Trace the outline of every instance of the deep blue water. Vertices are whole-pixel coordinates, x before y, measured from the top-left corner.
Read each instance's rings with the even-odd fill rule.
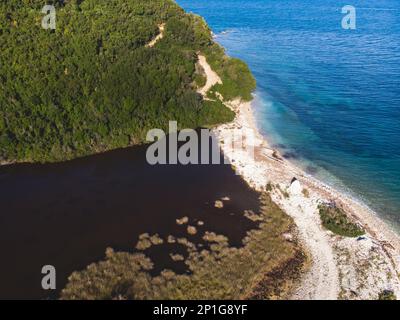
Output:
[[[255,105],[255,111],[260,128],[284,154],[318,177],[360,198],[390,221],[400,223],[400,2],[396,0],[360,0],[344,1],[322,0],[269,0],[177,0],[186,9],[204,17],[216,35],[216,39],[227,49],[228,54],[246,60],[258,82]],[[341,26],[342,17],[341,8],[349,3],[357,9],[357,30],[344,30]]]

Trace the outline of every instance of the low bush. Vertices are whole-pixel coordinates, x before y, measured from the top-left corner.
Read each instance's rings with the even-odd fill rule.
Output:
[[[365,234],[365,231],[348,216],[344,211],[344,210],[338,207],[334,204],[324,204],[319,206],[319,212],[322,222],[323,226],[327,229],[338,235],[349,237],[357,237]]]

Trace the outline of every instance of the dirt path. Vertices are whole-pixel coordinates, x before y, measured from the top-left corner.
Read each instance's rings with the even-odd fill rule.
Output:
[[[222,84],[222,81],[218,75],[212,70],[210,66],[207,62],[206,57],[202,55],[198,55],[200,67],[201,66],[202,67],[206,75],[206,83],[203,88],[199,89],[198,92],[199,93],[203,95],[203,97],[206,97],[206,94],[210,89],[212,87],[216,84]]]
[[[157,27],[159,27],[159,34],[151,41],[145,46],[147,47],[154,47],[155,44],[164,37],[165,25],[166,24],[161,24]]]

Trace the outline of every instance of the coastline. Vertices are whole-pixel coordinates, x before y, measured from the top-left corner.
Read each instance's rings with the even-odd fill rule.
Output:
[[[245,261],[251,267],[258,258],[258,271],[260,267],[268,269],[269,263],[273,266],[274,259],[271,259],[276,252],[290,253],[290,246],[295,245],[298,252],[308,262],[301,274],[295,273],[290,274],[296,282],[288,296],[285,297],[293,300],[336,300],[336,299],[375,300],[378,299],[382,292],[389,291],[400,299],[400,233],[396,233],[389,224],[379,217],[380,216],[359,200],[346,193],[307,173],[293,162],[282,157],[279,151],[273,148],[269,136],[261,134],[254,111],[254,101],[232,100],[235,96],[242,96],[244,99],[251,100],[251,86],[240,77],[226,77],[228,71],[234,71],[235,76],[247,74],[248,69],[242,69],[236,65],[229,65],[230,67],[223,68],[219,66],[224,57],[224,50],[206,50],[209,47],[201,45],[203,53],[198,53],[198,63],[204,71],[206,77],[204,87],[198,88],[197,93],[202,96],[204,101],[208,100],[216,102],[216,111],[223,109],[221,102],[234,112],[228,111],[231,119],[235,116],[233,121],[218,125],[212,129],[221,150],[234,172],[226,165],[225,168],[234,179],[229,180],[224,175],[219,176],[212,173],[208,178],[206,175],[202,176],[204,182],[200,183],[198,188],[209,191],[213,194],[217,193],[208,190],[210,182],[221,186],[221,189],[234,184],[236,181],[239,186],[233,196],[225,196],[217,199],[214,204],[206,202],[211,207],[210,216],[212,216],[228,230],[228,233],[237,234],[238,230],[234,226],[239,226],[244,229],[243,234],[251,235],[246,231],[246,220],[263,221],[258,224],[262,228],[265,238],[257,238],[257,232],[254,233],[254,243],[257,248],[263,249],[259,255],[258,251],[236,251],[234,247],[234,253],[240,252],[224,265],[221,266],[221,261],[217,255],[210,265],[201,265],[203,269],[198,273],[211,281],[211,288],[216,279],[211,272],[216,272],[217,276],[221,276],[223,280],[229,267],[236,273],[225,286],[222,286],[222,291],[217,293],[224,295],[233,288],[243,288],[242,284],[251,282],[249,279],[257,280],[255,283],[259,283],[261,275],[255,269],[247,268],[247,275],[240,269],[240,264]],[[78,184],[82,186],[82,190],[78,188],[65,201],[55,201],[51,196],[64,193],[54,188],[55,193],[44,193],[41,187],[35,198],[28,189],[37,184],[24,183],[26,188],[21,188],[19,183],[9,183],[3,185],[8,188],[15,188],[14,194],[21,193],[29,194],[31,198],[39,202],[42,208],[49,209],[49,212],[40,212],[39,217],[31,216],[41,223],[47,219],[49,224],[56,222],[62,228],[58,231],[53,228],[48,229],[56,232],[47,236],[52,236],[54,240],[58,238],[55,235],[69,233],[68,222],[73,221],[70,215],[72,213],[79,216],[81,213],[80,210],[70,210],[69,213],[62,214],[55,222],[54,215],[50,213],[52,207],[67,205],[71,209],[70,205],[76,205],[76,208],[90,208],[94,202],[98,208],[96,211],[96,223],[111,227],[109,231],[101,228],[95,228],[90,239],[96,239],[102,253],[104,242],[109,243],[111,241],[114,245],[125,230],[128,238],[132,236],[132,230],[129,228],[128,220],[123,219],[118,215],[117,220],[121,223],[120,227],[109,223],[109,208],[114,208],[114,211],[122,211],[123,208],[130,219],[134,220],[132,226],[137,226],[137,222],[130,212],[135,212],[135,210],[144,213],[143,220],[148,223],[148,230],[160,230],[167,226],[164,219],[158,219],[157,216],[161,210],[158,207],[164,201],[154,202],[153,217],[149,213],[149,201],[153,200],[142,197],[143,204],[141,208],[129,195],[135,192],[135,184],[132,183],[137,178],[134,176],[134,170],[128,168],[122,170],[121,162],[113,165],[120,177],[123,176],[125,185],[100,171],[101,167],[97,161],[95,168],[88,166],[90,173],[94,172],[104,179],[103,182],[109,189],[115,191],[114,203],[100,198],[103,196],[96,187],[98,187],[99,180],[94,175],[85,180],[90,182]],[[163,239],[157,235],[142,234],[137,230],[137,237],[152,245],[169,245],[173,243],[185,246],[190,255],[194,245],[185,238],[174,238],[171,233],[182,224],[177,222],[184,218],[188,221],[181,227],[184,229],[179,230],[188,236],[193,236],[199,231],[205,231],[205,237],[211,241],[217,243],[212,246],[217,247],[217,251],[221,251],[225,255],[227,251],[222,251],[230,238],[229,236],[218,239],[219,234],[211,233],[205,229],[201,230],[205,223],[209,224],[207,217],[204,219],[204,212],[209,212],[201,208],[198,213],[192,213],[182,218],[174,216],[179,214],[177,211],[187,211],[191,209],[193,203],[188,196],[184,205],[180,199],[171,202],[178,206],[168,211],[163,207],[163,212],[171,212],[170,219],[171,234]],[[353,238],[336,235],[323,227],[320,216],[319,204],[333,202],[344,209],[342,210],[366,231],[365,235]],[[262,196],[267,196],[269,201],[280,214],[276,217],[276,225],[271,218],[272,209],[269,207],[263,210],[262,217],[255,215],[249,210],[244,215],[232,213],[232,202],[240,205],[253,202],[253,194],[263,193]],[[193,37],[196,41],[192,42],[197,44],[197,40],[202,44],[202,35],[209,31],[204,20],[198,21],[196,19],[185,24],[185,19],[179,20],[182,24],[172,21],[172,28],[167,31],[182,30],[184,26],[197,26],[199,29],[193,28]],[[102,141],[109,142],[108,147],[106,145],[93,143],[89,149],[98,153],[114,146],[130,144],[136,144],[136,138],[130,135],[130,129],[133,132],[139,127],[133,126],[127,130],[128,141],[126,136],[124,140],[119,141],[118,136],[113,141],[106,139],[106,133]],[[123,279],[122,285],[115,286],[116,290],[110,288],[110,297],[121,288],[132,282],[129,278],[132,275],[132,264],[126,262],[130,260],[122,259],[121,267],[127,268],[117,272],[117,277],[121,275],[127,275],[127,279]],[[186,41],[187,33],[182,33],[183,46],[166,46],[163,49],[170,49],[171,56],[177,56],[179,58],[179,53],[183,54],[181,57],[186,57],[186,45],[190,43]],[[154,47],[166,34],[166,22],[158,25],[159,33],[145,45],[146,49]],[[189,262],[187,263],[203,260],[203,256],[195,255],[193,260],[185,260],[185,257],[173,251],[169,256],[175,262],[181,261]],[[96,277],[98,280],[106,280],[111,287],[114,283],[107,278],[110,274],[107,269],[99,269],[100,271]],[[114,76],[117,81],[110,81],[110,83],[118,83],[118,80],[124,79],[121,76],[128,67],[121,70],[117,68],[115,72],[107,73],[107,76]],[[116,257],[129,258],[129,253],[115,253],[107,249],[107,259],[111,260]],[[148,64],[155,72],[163,73],[164,61],[169,59],[167,55],[166,60],[159,60],[159,64]],[[161,278],[157,278],[156,282],[161,279],[172,280],[176,275],[172,272],[160,271]],[[0,166],[12,165],[17,163],[34,163],[34,161],[6,161],[0,159]],[[37,239],[36,234],[30,234],[22,230],[24,237],[22,237],[20,244],[24,245],[24,239]],[[84,249],[81,253],[88,261],[88,263],[99,256],[96,253],[94,257],[87,254],[87,252],[94,252],[88,249],[87,252]],[[180,186],[186,193],[187,183],[190,183],[191,176],[187,174],[184,175],[188,180],[181,180]],[[234,78],[234,89],[228,90],[215,84],[227,84]],[[210,291],[207,290],[207,285],[200,287],[199,291],[206,298],[209,298]],[[215,213],[215,211],[226,212],[233,220],[228,220]],[[119,122],[124,120],[124,113],[115,118],[114,122],[119,129]],[[58,148],[70,157],[74,157],[70,148]],[[277,249],[269,247],[278,239],[283,245]],[[290,228],[279,228],[284,219],[290,222]],[[17,132],[25,132],[19,128],[18,116],[13,127]],[[190,90],[195,89],[197,82],[192,83],[182,81],[181,84],[190,85]],[[25,153],[31,155],[31,159],[41,159],[40,153]],[[110,238],[100,241],[96,233],[108,235]],[[15,219],[17,215],[10,215],[10,220],[17,224],[21,219]],[[148,261],[142,260],[137,264],[142,266],[151,265]],[[77,249],[71,250],[72,253],[83,246],[78,240],[75,244]],[[97,43],[98,51],[103,51],[103,43]],[[182,289],[176,290],[176,297],[181,298]],[[83,134],[88,128],[76,125],[74,128],[82,129]],[[167,120],[159,117],[159,113],[156,113],[155,121]],[[19,273],[11,269],[6,272],[18,276]],[[217,120],[210,125],[215,125],[225,117],[217,117]],[[201,108],[204,104],[198,104],[198,108],[194,114],[197,115],[198,110],[204,111]],[[50,123],[52,119],[52,110],[49,112],[49,119],[44,119]],[[54,253],[52,248],[46,253],[53,258]],[[78,137],[74,142],[84,141],[79,135],[70,137]],[[62,181],[63,179],[53,179],[53,186],[56,186],[58,181]],[[165,203],[171,200],[168,193],[165,194]],[[58,150],[56,143],[51,152],[56,154]],[[141,278],[141,275],[134,274],[133,278],[149,279],[148,277]],[[180,97],[176,91],[173,91],[172,98]],[[95,125],[93,130],[96,133],[102,132]],[[83,153],[87,152],[88,148],[76,149]],[[84,278],[82,283],[87,279],[90,289],[92,285],[91,280]],[[185,74],[178,73],[177,78],[185,78]],[[89,222],[92,213],[84,215]],[[123,20],[128,22],[125,28],[131,27],[129,19]],[[150,197],[154,189],[149,192],[142,192]],[[103,208],[103,223],[99,214]],[[131,170],[132,177],[126,174],[126,170]],[[129,14],[129,18],[133,15],[129,10],[123,10]],[[232,201],[224,208],[224,201]],[[184,279],[185,275],[177,275],[178,279]],[[102,289],[104,283],[99,281],[99,288]],[[143,286],[147,289],[150,288],[150,282]],[[66,77],[70,71],[67,68],[64,71]],[[153,78],[144,78],[147,82],[153,81]],[[242,138],[238,147],[236,138]],[[144,59],[137,60],[141,61],[152,56],[143,55]],[[70,171],[64,173],[75,178]],[[258,297],[265,300],[266,296],[261,294]],[[71,258],[65,254],[60,255],[63,258]],[[151,95],[149,101],[157,101]],[[163,292],[163,290],[153,290],[154,293]],[[71,36],[76,29],[70,28]],[[157,220],[160,226],[155,225],[153,221]],[[93,270],[93,264],[88,267],[88,270]],[[103,110],[100,102],[98,111]],[[68,183],[63,182],[65,188],[68,188]],[[24,179],[26,179],[25,172],[21,172]],[[242,196],[248,191],[248,198]],[[21,276],[21,283],[27,279]],[[273,285],[280,286],[279,282],[274,282]],[[9,249],[14,252],[16,245]],[[13,281],[8,281],[11,286],[14,286]],[[111,35],[107,33],[104,38],[108,38]],[[201,97],[198,95],[196,101],[200,101]],[[195,56],[194,49],[190,58]],[[168,14],[160,16],[170,18]],[[32,206],[32,212],[38,211]],[[159,172],[152,170],[152,175]],[[244,236],[240,236],[238,241],[241,241]],[[209,200],[200,199],[202,203]],[[189,288],[189,285],[184,285],[183,288]],[[158,11],[154,11],[154,15],[158,15]],[[39,193],[45,194],[43,199]],[[190,285],[191,288],[196,289],[196,286]],[[177,192],[178,196],[185,193]],[[149,267],[142,268],[148,270],[152,269]],[[127,56],[130,61],[133,56]],[[207,62],[207,56],[212,66]],[[191,194],[197,194],[195,189]],[[204,199],[209,199],[209,196],[204,196]],[[87,234],[87,228],[82,233]],[[26,255],[20,256],[26,260]],[[44,258],[40,254],[38,257],[40,259]],[[103,266],[104,262],[101,262],[98,265]],[[26,265],[17,263],[11,265]],[[32,148],[35,152],[40,149]],[[172,117],[178,113],[171,113]],[[65,219],[63,224],[59,220]],[[36,270],[36,266],[29,269]],[[77,291],[84,291],[77,287]],[[35,252],[35,250],[28,250],[29,252]],[[94,118],[94,124],[98,118]],[[49,139],[50,142],[57,139]],[[140,167],[134,169],[140,171]],[[131,36],[128,40],[133,41]],[[60,130],[57,134],[65,131]],[[47,202],[49,198],[52,203]],[[110,122],[114,117],[109,118]],[[135,165],[133,162],[128,165]],[[173,172],[170,175],[177,175]],[[71,186],[77,183],[70,183]],[[131,248],[131,241],[128,245]],[[199,294],[193,291],[192,294]],[[136,69],[132,70],[136,74]],[[35,228],[30,228],[36,232]],[[35,90],[37,85],[33,86]],[[33,244],[39,241],[33,241]],[[234,264],[239,261],[238,265]],[[166,281],[163,283],[170,284]],[[128,206],[134,204],[133,207]],[[207,95],[212,90],[209,96]]]
[[[291,299],[376,299],[383,290],[392,290],[398,298],[400,294],[400,237],[375,212],[359,201],[337,190],[307,173],[289,161],[281,157],[276,149],[275,151],[268,142],[268,138],[261,135],[254,116],[251,102],[245,102],[238,100],[223,103],[235,112],[236,116],[233,122],[221,125],[213,130],[224,154],[237,173],[256,191],[267,191],[267,185],[276,185],[271,192],[271,197],[287,214],[293,218],[298,229],[296,235],[307,250],[312,262],[310,270],[305,273]],[[344,209],[346,213],[365,229],[366,235],[360,238],[346,238],[338,236],[323,228],[319,216],[318,205],[328,201],[334,201]],[[243,133],[242,147],[238,149],[232,139],[238,129]],[[198,60],[206,71],[212,70],[203,58]],[[301,186],[301,190],[292,187],[291,183],[294,178],[298,180]],[[208,80],[216,81],[215,72],[206,72]],[[302,191],[307,189],[307,197]]]
[[[375,299],[381,290],[393,290],[398,297],[400,290],[400,282],[397,275],[400,271],[400,237],[382,220],[370,209],[363,204],[338,191],[306,173],[287,160],[282,158],[269,144],[267,139],[259,132],[254,116],[251,102],[242,102],[238,100],[226,104],[237,114],[233,123],[222,125],[214,130],[224,153],[237,172],[254,190],[265,191],[268,183],[279,184],[280,188],[271,192],[273,198],[282,209],[294,219],[298,229],[300,239],[308,250],[313,262],[311,269],[304,277],[303,283],[293,295],[293,299],[322,299],[353,298],[354,292],[358,292],[359,299]],[[366,229],[365,240],[359,241],[354,238],[342,238],[322,228],[318,212],[318,205],[323,201],[332,201],[342,206],[348,214]],[[254,134],[254,158],[245,148],[237,152],[228,142],[234,129],[246,129],[246,134]],[[295,190],[291,190],[290,185],[293,178],[297,179],[303,188],[309,190],[309,197]],[[366,270],[359,267],[371,258],[376,258],[376,263],[372,262]],[[290,194],[289,198],[284,197],[281,190],[285,190]],[[371,257],[371,251],[379,252],[377,256]],[[357,280],[352,279],[356,273]],[[362,286],[367,286],[360,292]],[[351,259],[344,259],[350,255]]]

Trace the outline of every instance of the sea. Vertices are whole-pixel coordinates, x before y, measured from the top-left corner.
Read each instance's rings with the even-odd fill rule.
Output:
[[[400,2],[396,0],[352,0],[348,1],[318,0],[216,0],[210,1],[188,0],[177,0],[179,4],[187,11],[203,16],[214,33],[216,41],[226,48],[228,55],[244,60],[248,64],[258,83],[253,106],[259,129],[283,155],[314,176],[367,204],[385,220],[397,229],[400,225]],[[348,29],[349,21],[355,23]],[[346,11],[350,4],[352,11]]]

